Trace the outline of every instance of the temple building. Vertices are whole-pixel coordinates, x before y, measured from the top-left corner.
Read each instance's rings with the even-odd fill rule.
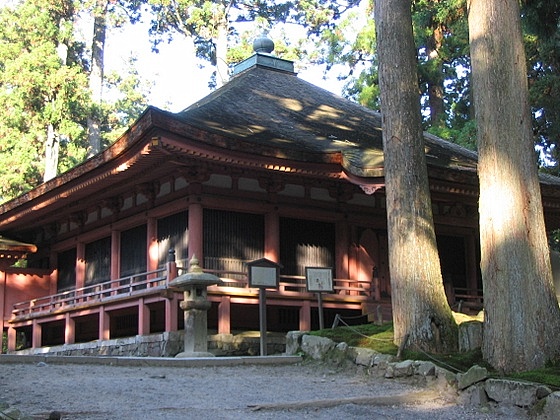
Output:
[[[279,288],[267,290],[267,324],[271,331],[307,330],[317,328],[317,297],[306,289],[306,267],[332,268],[334,289],[321,296],[327,323],[337,314],[360,317],[380,307],[389,312],[391,295],[386,220],[381,115],[297,78],[292,62],[276,58],[269,50],[259,51],[237,66],[230,82],[180,113],[170,113],[150,106],[124,135],[102,153],[0,207],[0,235],[26,243],[27,267],[0,266],[1,324],[9,351],[175,331],[182,328],[181,293],[167,286],[188,267],[189,258],[195,255],[204,270],[221,278],[222,284],[209,287],[208,327],[221,334],[258,329],[258,291],[247,284],[247,263],[264,258],[281,265]],[[479,259],[477,154],[426,133],[425,141],[435,226],[446,292],[451,305],[461,302],[476,309],[482,303]],[[549,176],[541,180],[547,229],[560,227],[560,180]],[[411,250],[410,258],[422,258],[422,249]]]

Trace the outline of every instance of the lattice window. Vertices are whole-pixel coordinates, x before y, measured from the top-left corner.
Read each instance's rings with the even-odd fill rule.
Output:
[[[85,246],[86,275],[85,282],[86,285],[96,284],[110,280],[111,248],[111,237],[107,237],[90,243]]]
[[[147,228],[145,224],[137,227],[121,232],[120,245],[120,254],[121,258],[120,275],[122,277],[128,276],[146,271],[147,263]]]
[[[71,249],[63,252],[58,253],[57,260],[58,275],[57,286],[57,292],[61,292],[69,290],[75,288],[76,278],[76,270],[77,252],[75,247]]]
[[[282,274],[304,276],[306,266],[329,267],[334,268],[335,244],[335,227],[333,223],[287,218],[280,218],[280,261],[283,266]]]
[[[245,263],[264,257],[264,215],[204,209],[204,268],[209,269],[244,272],[246,271]]]
[[[158,259],[160,268],[166,263],[168,255],[169,249],[174,248],[177,261],[186,261],[188,257],[188,212],[184,211],[158,220],[157,224],[158,240]],[[180,263],[181,266],[187,266],[187,263]]]

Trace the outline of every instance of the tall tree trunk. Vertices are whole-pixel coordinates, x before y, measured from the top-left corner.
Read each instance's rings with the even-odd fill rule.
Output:
[[[46,182],[56,177],[58,164],[59,150],[60,145],[58,136],[52,123],[47,126],[47,135],[45,151],[45,169],[43,178],[43,182]]]
[[[443,63],[439,55],[439,51],[442,45],[443,35],[442,26],[438,24],[432,29],[432,33],[427,42],[427,52],[428,60],[432,62],[430,68],[434,68],[435,70],[428,71],[429,75],[428,80],[428,98],[430,109],[430,122],[433,127],[445,127],[445,121],[444,95],[443,74]]]
[[[383,133],[389,245],[389,263],[390,269],[395,343],[400,345],[408,335],[408,345],[427,351],[435,352],[450,351],[457,348],[457,327],[445,296],[435,236],[421,122],[420,103],[411,15],[411,0],[377,0],[375,6],[375,20],[377,27],[377,47],[379,58],[379,79],[383,117]]]
[[[484,358],[495,368],[504,373],[535,369],[560,356],[560,311],[554,291],[533,142],[526,73],[526,62],[520,24],[520,13],[518,0],[469,0],[468,11],[474,104],[478,130],[480,196],[479,205],[481,241],[481,264],[484,292],[485,315],[483,349]]]
[[[229,71],[227,59],[227,53],[228,47],[227,43],[228,23],[227,14],[218,23],[216,30],[216,36],[214,40],[216,59],[216,87],[218,88],[224,85],[229,79]]]
[[[88,132],[89,151],[88,155],[92,156],[101,152],[100,113],[100,108],[102,103],[103,95],[104,63],[104,51],[106,35],[106,24],[107,4],[106,0],[98,0],[94,10],[94,21],[92,45],[91,48],[92,52],[91,69],[89,77],[89,86],[92,97],[93,107],[92,111],[87,120]]]
[[[45,168],[43,178],[43,182],[46,182],[56,177],[57,173],[59,159],[60,145],[60,137],[55,128],[53,121],[47,125],[47,135],[45,147]],[[68,59],[68,40],[64,39],[59,39],[57,46],[57,54],[62,66],[66,66]],[[63,29],[66,19],[61,17],[58,25],[60,29]],[[52,100],[53,104],[56,101]]]

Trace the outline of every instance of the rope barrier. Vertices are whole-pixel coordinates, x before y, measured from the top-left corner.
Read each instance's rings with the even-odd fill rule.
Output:
[[[359,335],[367,339],[375,341],[388,341],[390,342],[394,340],[388,339],[384,339],[372,337],[366,335],[357,330],[344,321],[340,315],[336,314],[335,318],[335,322],[332,328],[336,328],[335,323],[336,323],[337,326],[338,325],[337,320],[338,318],[338,322],[341,322],[346,327],[358,335]]]

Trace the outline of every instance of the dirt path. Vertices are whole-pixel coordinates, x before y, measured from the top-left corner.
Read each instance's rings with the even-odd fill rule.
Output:
[[[338,371],[316,364],[274,366],[170,367],[146,367],[35,363],[31,364],[0,364],[0,399],[35,419],[46,419],[54,411],[61,413],[61,419],[298,419],[306,418],[311,419],[470,419],[521,418],[517,412],[485,413],[476,408],[466,408],[447,401],[436,393],[413,385],[371,376],[357,369]]]

